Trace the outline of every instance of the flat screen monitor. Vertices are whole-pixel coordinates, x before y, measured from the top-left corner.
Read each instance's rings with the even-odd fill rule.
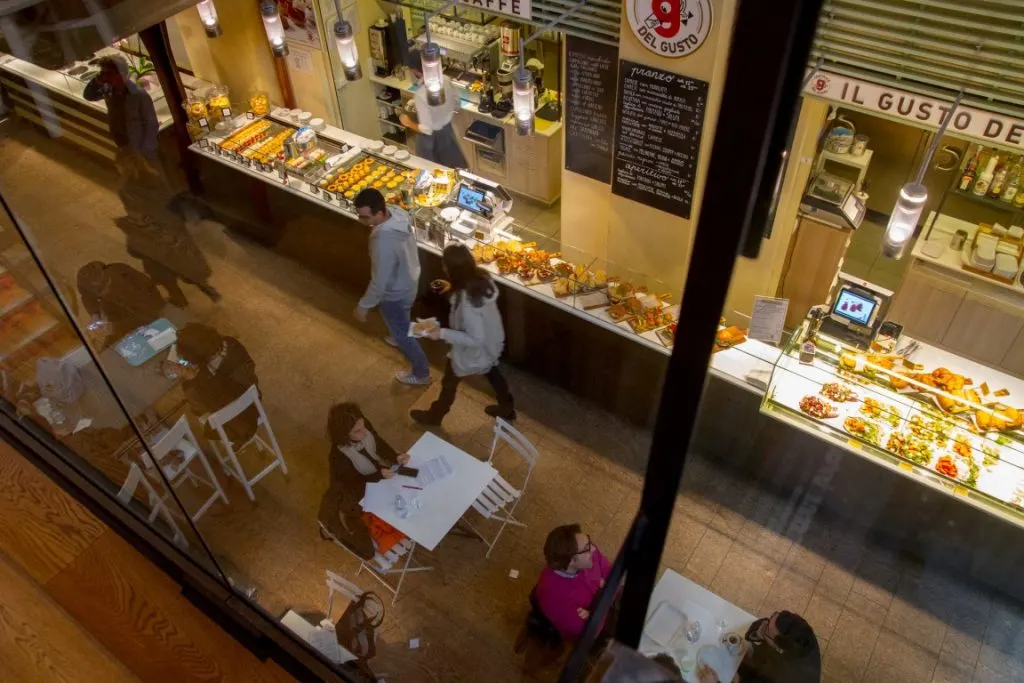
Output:
[[[839,291],[832,308],[831,315],[839,321],[863,327],[869,327],[873,321],[880,302],[877,298],[861,290],[848,286],[842,286]]]
[[[456,203],[459,207],[480,215],[486,213],[486,208],[481,205],[485,198],[485,192],[474,188],[464,183],[459,186]]]

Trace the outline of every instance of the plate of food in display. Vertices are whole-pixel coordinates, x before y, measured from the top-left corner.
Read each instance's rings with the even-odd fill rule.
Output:
[[[851,402],[855,402],[859,400],[858,394],[849,386],[845,384],[836,382],[830,382],[822,385],[821,394],[824,397],[838,403]]]
[[[917,465],[928,466],[932,459],[933,451],[931,443],[913,435],[902,432],[893,432],[889,436],[885,446],[887,450]]]
[[[833,405],[816,395],[807,395],[802,398],[799,403],[799,407],[802,412],[812,417],[819,419],[825,419],[839,417],[839,410]]]
[[[880,445],[881,436],[881,432],[878,424],[870,420],[855,416],[851,416],[844,419],[843,423],[843,427],[846,432],[854,436],[864,440],[873,445]]]
[[[872,419],[884,421],[894,428],[898,428],[902,421],[901,412],[898,407],[892,404],[884,403],[872,397],[866,397],[859,408],[860,413]]]
[[[640,334],[649,331],[664,327],[675,321],[675,316],[671,313],[659,309],[645,308],[642,312],[628,319],[630,325],[634,332]]]
[[[973,422],[981,432],[1004,432],[1016,430],[1020,428],[1024,419],[1024,411],[999,403],[980,407],[974,412]]]

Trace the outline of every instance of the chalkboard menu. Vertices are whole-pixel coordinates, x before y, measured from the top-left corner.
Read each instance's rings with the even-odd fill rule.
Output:
[[[612,185],[612,192],[684,218],[690,217],[696,166],[707,96],[707,82],[620,59],[619,69],[617,119]]]
[[[566,42],[567,58],[566,70],[567,80],[565,123],[565,168],[607,184],[611,179],[614,103],[618,60],[616,47],[579,38],[569,35]]]

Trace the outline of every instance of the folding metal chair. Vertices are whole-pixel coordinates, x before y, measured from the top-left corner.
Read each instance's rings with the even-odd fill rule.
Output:
[[[406,574],[414,572],[428,571],[434,568],[426,566],[412,566],[412,561],[416,544],[410,539],[406,537],[392,548],[385,553],[376,552],[373,558],[366,560],[358,555],[328,531],[323,524],[319,523],[320,529],[323,536],[332,540],[336,544],[354,557],[361,563],[356,575],[360,574],[364,568],[389,591],[393,594],[392,607],[396,602]],[[398,582],[393,587],[384,577],[398,575]],[[401,568],[396,567],[401,557],[405,557],[405,561]]]
[[[257,387],[253,385],[237,399],[208,416],[208,424],[218,432],[221,443],[219,447],[215,440],[211,443],[226,473],[235,478],[242,484],[250,500],[255,500],[252,486],[279,466],[283,472],[287,474],[287,466],[260,399]],[[252,438],[236,450],[230,439],[224,431],[225,424],[255,404],[259,415],[257,429]],[[236,454],[251,445],[256,445],[260,450],[271,454],[274,460],[251,479],[246,475]],[[259,426],[264,427],[270,442],[269,445],[259,433]],[[226,453],[221,453],[221,446],[225,449]]]
[[[484,557],[488,558],[501,535],[507,525],[525,527],[526,525],[514,518],[514,512],[525,490],[539,455],[536,449],[528,439],[502,418],[496,418],[493,441],[488,461],[493,466],[494,457],[499,445],[506,442],[521,457],[527,466],[527,472],[522,485],[522,489],[517,490],[498,473],[488,484],[471,506],[486,519],[500,522],[499,530],[492,540],[488,539],[470,523],[466,522],[489,547]]]
[[[226,504],[230,503],[190,427],[186,418],[182,416],[172,428],[162,435],[158,441],[149,447],[149,452],[143,451],[142,458],[144,464],[155,472],[158,467],[163,470],[174,489],[187,481],[197,488],[197,481],[210,487],[212,492],[205,502],[190,517],[193,522],[197,522],[201,517],[219,498]],[[169,453],[179,449],[184,455],[183,460],[172,468],[164,464]],[[191,463],[198,459],[201,464],[207,478],[198,476],[190,470]]]
[[[140,484],[142,485],[147,495],[147,503],[150,509],[150,513],[146,521],[152,526],[159,515],[173,531],[172,541],[184,548],[188,547],[187,541],[181,532],[162,496],[160,496],[147,479],[142,470],[136,463],[132,462],[129,465],[129,473],[123,485],[115,497],[125,506],[129,507]]]

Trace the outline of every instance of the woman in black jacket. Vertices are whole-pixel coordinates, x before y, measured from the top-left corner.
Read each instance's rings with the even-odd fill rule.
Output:
[[[186,399],[197,414],[202,415],[216,412],[241,396],[249,387],[258,385],[254,361],[243,345],[236,338],[224,336],[208,325],[191,322],[179,331],[176,348],[181,367],[178,371],[183,380],[183,389]],[[256,406],[252,405],[224,425],[224,430],[236,448],[243,446],[253,437],[258,427],[259,414]],[[205,433],[208,438],[217,438],[217,432],[208,426]]]
[[[322,525],[332,536],[366,559],[372,558],[374,551],[368,529],[361,519],[362,511],[359,503],[364,496],[366,484],[394,476],[392,469],[396,464],[408,463],[408,454],[399,454],[381,438],[356,403],[338,403],[329,410],[327,432],[332,445],[328,456],[329,472],[329,487],[322,499],[318,517]]]

